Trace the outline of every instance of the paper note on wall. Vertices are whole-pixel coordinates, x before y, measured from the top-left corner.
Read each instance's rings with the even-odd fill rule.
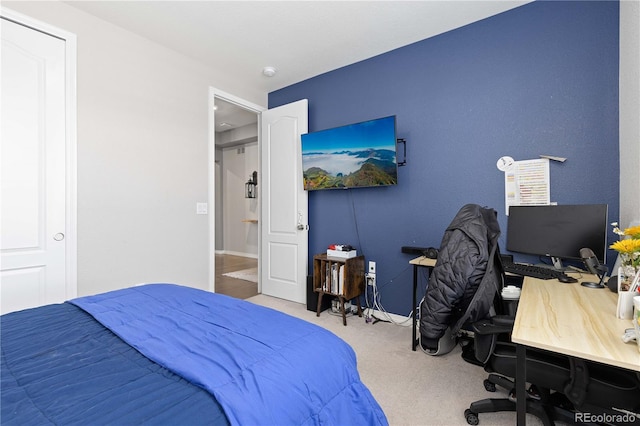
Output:
[[[515,205],[546,205],[550,204],[550,191],[549,160],[545,158],[529,160],[517,161],[505,172],[505,209],[507,216],[509,211],[509,207]]]

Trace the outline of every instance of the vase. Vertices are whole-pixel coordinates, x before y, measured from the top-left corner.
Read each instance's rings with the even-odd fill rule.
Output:
[[[635,267],[632,265],[623,263],[618,270],[618,291],[628,291],[630,288],[634,279],[638,273],[639,267]]]

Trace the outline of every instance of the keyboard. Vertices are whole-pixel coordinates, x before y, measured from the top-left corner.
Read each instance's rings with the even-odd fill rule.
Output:
[[[521,264],[515,263],[503,263],[503,268],[506,273],[510,273],[523,276],[528,276],[536,278],[545,280],[552,279],[557,279],[566,276],[563,272],[543,267],[538,266]]]

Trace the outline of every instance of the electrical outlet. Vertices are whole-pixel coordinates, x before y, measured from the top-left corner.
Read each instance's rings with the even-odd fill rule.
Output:
[[[204,215],[208,214],[208,205],[207,203],[199,202],[197,203],[196,204],[196,214],[200,215]]]
[[[366,281],[367,285],[369,285],[375,288],[376,286],[376,274],[374,273],[367,273],[366,276]]]
[[[376,262],[374,261],[369,261],[368,266],[368,270],[369,274],[375,274],[376,272]]]

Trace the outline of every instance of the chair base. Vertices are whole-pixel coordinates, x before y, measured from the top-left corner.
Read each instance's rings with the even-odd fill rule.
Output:
[[[533,400],[527,400],[526,407],[526,412],[535,416],[540,419],[544,426],[553,426],[557,420],[568,424],[575,424],[575,412],[558,406],[552,406]],[[501,399],[489,398],[474,402],[470,405],[469,409],[465,410],[465,418],[470,425],[479,425],[479,420],[478,415],[482,413],[499,412],[516,412],[516,402],[506,398]]]
[[[557,393],[552,393],[547,389],[539,389],[533,385],[527,391],[526,411],[540,419],[544,426],[553,426],[557,420],[570,424],[575,424],[575,415],[571,404],[564,395]],[[469,425],[475,425],[479,424],[478,414],[494,412],[516,412],[515,385],[513,380],[492,372],[484,382],[484,386],[487,391],[496,392],[496,386],[500,386],[509,392],[509,398],[489,398],[473,402],[465,412],[465,417]]]

